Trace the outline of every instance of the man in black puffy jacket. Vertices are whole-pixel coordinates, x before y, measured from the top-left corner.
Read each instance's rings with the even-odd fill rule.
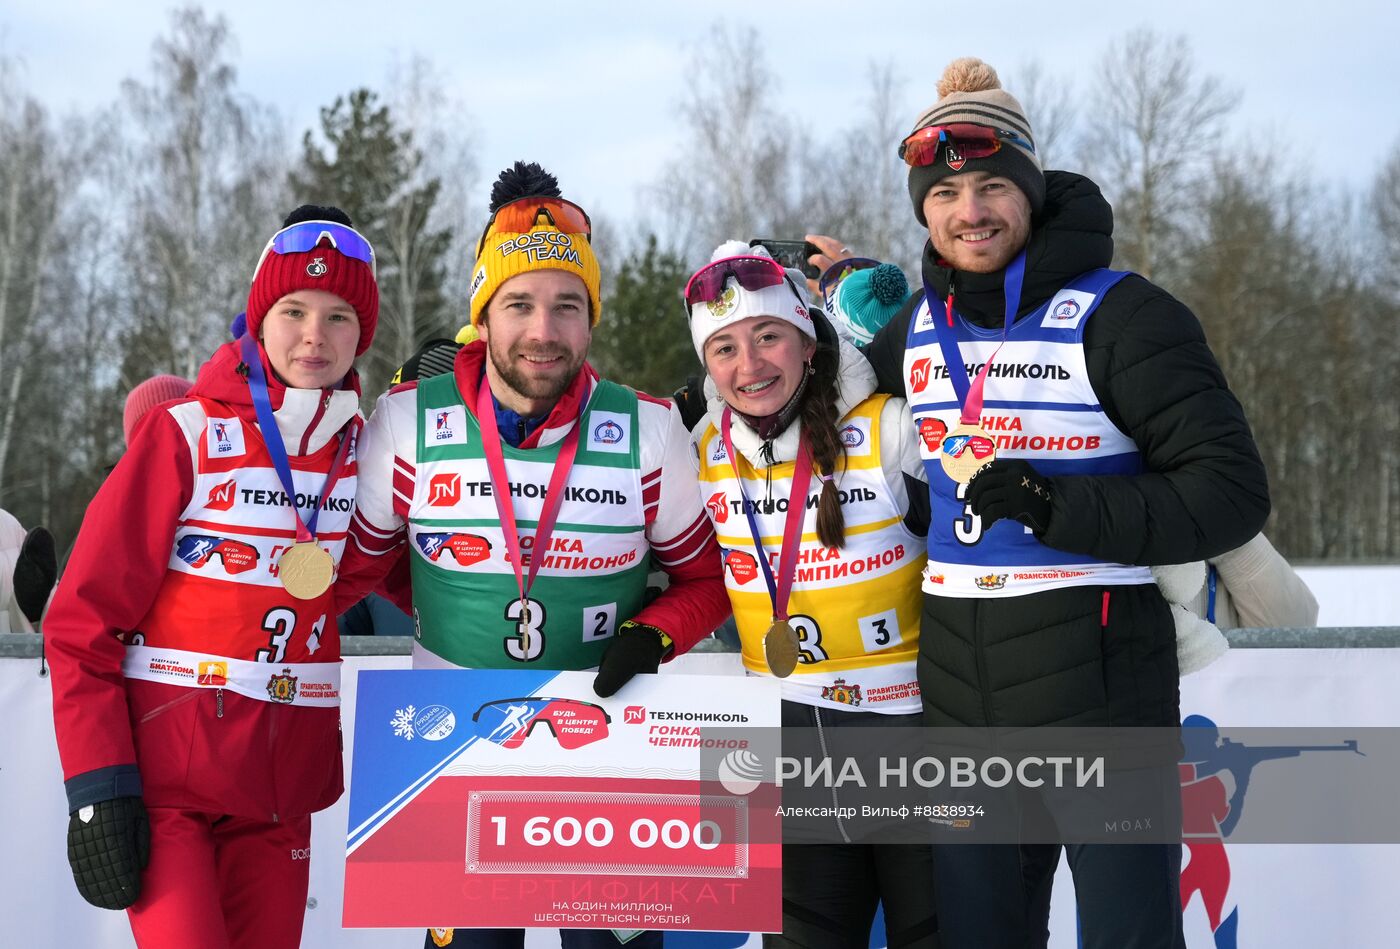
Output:
[[[1240,546],[1259,532],[1270,509],[1265,472],[1240,405],[1230,390],[1191,311],[1138,275],[1110,271],[1112,212],[1095,183],[1076,174],[1042,171],[1020,103],[1000,88],[994,69],[976,59],[951,63],[939,83],[939,102],[925,111],[902,146],[915,214],[930,234],[922,259],[925,290],[875,338],[868,352],[884,391],[907,396],[923,445],[932,509],[919,668],[927,724],[955,726],[1177,726],[1179,686],[1173,621],[1147,567],[1201,560]],[[1048,894],[1044,846],[962,845],[938,847],[938,908],[945,948],[1044,945]],[[1086,948],[1182,946],[1179,894],[1180,847],[1158,842],[1069,845]]]

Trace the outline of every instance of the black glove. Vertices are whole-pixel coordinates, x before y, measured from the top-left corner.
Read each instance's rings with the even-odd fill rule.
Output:
[[[91,904],[103,909],[122,910],[135,903],[141,892],[141,872],[150,861],[150,833],[148,817],[140,797],[124,796],[83,807],[71,815],[68,833],[68,858],[79,893]]]
[[[593,686],[595,693],[601,697],[613,696],[637,673],[656,673],[670,646],[662,631],[654,627],[628,621],[623,623],[604,653]]]
[[[36,526],[26,534],[16,561],[13,573],[14,599],[22,612],[31,623],[39,621],[57,577],[57,565],[54,538],[46,528]]]
[[[1040,534],[1048,528],[1051,511],[1051,480],[1037,473],[1025,460],[996,460],[979,471],[970,482],[966,492],[966,498],[973,513],[980,516],[983,530],[990,528],[995,521],[1004,518],[1015,519]]]

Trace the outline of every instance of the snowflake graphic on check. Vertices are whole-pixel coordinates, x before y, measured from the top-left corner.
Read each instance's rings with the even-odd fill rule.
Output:
[[[412,704],[405,708],[396,710],[394,717],[390,720],[390,724],[393,729],[395,736],[404,738],[411,741],[414,736],[413,722],[417,710]]]

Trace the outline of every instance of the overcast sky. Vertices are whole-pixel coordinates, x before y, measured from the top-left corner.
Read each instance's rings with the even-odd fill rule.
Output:
[[[302,4],[289,0],[204,3],[229,19],[236,42],[240,88],[279,109],[294,137],[316,120],[317,109],[357,85],[382,88],[391,63],[421,54],[444,76],[444,96],[461,104],[478,135],[482,185],[517,157],[536,157],[558,173],[567,195],[618,218],[627,218],[640,185],[683,148],[675,109],[687,78],[688,47],[718,19],[757,29],[786,103],[808,128],[844,125],[843,117],[862,108],[869,62],[892,60],[902,81],[900,102],[909,119],[935,99],[934,84],[945,63],[960,55],[977,55],[1011,76],[1032,60],[1083,88],[1108,43],[1138,25],[1188,37],[1201,71],[1218,76],[1243,95],[1235,122],[1242,128],[1297,145],[1291,158],[1331,183],[1365,184],[1400,137],[1400,11],[1394,0],[1340,0],[1308,5],[1249,0],[1176,0],[1142,5],[1092,0],[970,2],[851,0],[844,2],[647,2],[499,3],[384,0]],[[167,30],[170,4],[140,0],[6,0],[0,10],[0,50],[23,61],[25,85],[60,114],[109,103],[123,77],[147,78],[151,39]],[[1053,163],[1073,169],[1073,156],[1061,153]]]

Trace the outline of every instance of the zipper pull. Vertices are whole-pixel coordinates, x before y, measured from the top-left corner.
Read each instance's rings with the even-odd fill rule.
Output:
[[[223,688],[216,689],[216,717],[221,719],[223,716]]]
[[[1101,628],[1106,628],[1108,624],[1110,597],[1110,590],[1104,590],[1102,597],[1101,620]]]

